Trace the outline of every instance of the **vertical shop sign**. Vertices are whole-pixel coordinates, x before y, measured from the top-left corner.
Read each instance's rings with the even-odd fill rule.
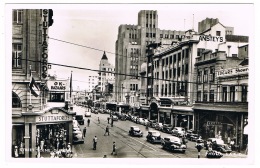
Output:
[[[42,78],[46,78],[47,77],[48,65],[47,58],[48,60],[48,44],[47,40],[48,34],[48,9],[43,9],[43,29],[42,33],[43,31],[42,38],[43,36],[42,41],[43,39],[42,46]]]

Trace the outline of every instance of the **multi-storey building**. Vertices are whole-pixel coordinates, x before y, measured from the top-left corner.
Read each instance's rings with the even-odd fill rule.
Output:
[[[142,62],[146,62],[146,55],[147,45],[153,43],[163,41],[170,43],[174,40],[181,38],[184,33],[183,31],[161,30],[158,27],[158,16],[157,11],[147,10],[143,10],[138,13],[138,25],[120,25],[118,31],[118,37],[116,43],[115,71],[116,72],[115,89],[115,99],[119,102],[123,102],[130,101],[131,97],[133,101],[137,99],[137,93],[140,87],[140,83],[139,74]]]
[[[216,77],[215,73],[220,70],[219,67],[232,67],[237,66],[241,62],[242,56],[239,56],[237,48],[248,44],[248,37],[232,35],[234,28],[224,26],[216,19],[207,19],[199,23],[199,29],[200,33],[197,33],[192,30],[186,31],[184,38],[177,42],[174,42],[170,45],[163,45],[163,43],[156,43],[148,45],[148,49],[147,56],[148,60],[147,67],[147,100],[149,107],[149,111],[146,110],[150,119],[156,119],[160,122],[170,123],[174,126],[182,126],[188,129],[192,128],[195,129],[204,137],[205,134],[201,132],[202,125],[207,121],[207,117],[198,114],[203,108],[202,103],[196,102],[194,105],[194,100],[196,99],[214,102],[220,91],[217,90]],[[246,118],[247,108],[247,104],[241,103],[245,105],[242,109],[243,114],[233,113],[235,117]],[[241,91],[245,94],[247,88],[241,87],[236,89]],[[242,123],[240,119],[232,121],[234,123],[238,122]],[[216,61],[220,64],[216,70]],[[227,93],[229,88],[224,88]],[[216,108],[212,104],[211,109]],[[239,49],[240,53],[245,50]],[[230,87],[234,90],[237,87]],[[247,55],[244,51],[244,57]],[[225,66],[221,65],[223,62]]]
[[[99,78],[98,80],[99,76],[97,75],[91,75],[93,76],[88,76],[87,79],[87,87],[86,91],[89,93],[90,93],[94,90],[92,89],[95,89],[95,86],[97,86],[99,82]]]
[[[12,157],[40,157],[42,151],[43,152],[50,151],[50,149],[60,147],[54,144],[56,135],[60,132],[63,135],[62,143],[72,142],[72,122],[74,113],[65,109],[65,104],[66,100],[65,93],[69,87],[67,85],[67,81],[57,81],[47,82],[48,78],[48,31],[53,22],[52,16],[54,11],[47,9],[13,9],[12,12],[12,91],[12,122],[11,153]]]
[[[212,51],[212,50],[201,53],[196,59],[195,70],[195,77],[197,81],[196,87],[194,87],[194,92],[197,96],[194,96],[195,103],[193,108],[195,117],[195,128],[203,138],[218,137],[222,139],[227,143],[232,139],[234,139],[239,149],[246,148],[248,136],[244,134],[244,129],[248,122],[248,74],[249,70],[248,63],[248,44],[244,45],[237,45],[236,47],[239,53],[230,55],[228,48],[226,51],[220,50]],[[243,36],[241,37],[234,37],[239,39],[239,43],[244,42],[248,43],[248,38]]]
[[[100,61],[99,68],[100,72],[99,73],[98,84],[100,88],[100,90],[104,97],[109,100],[112,100],[113,95],[114,95],[112,91],[110,94],[107,94],[107,91],[106,86],[110,86],[110,87],[114,85],[115,81],[115,69],[113,65],[108,62],[108,59],[105,52],[104,52],[102,57]]]

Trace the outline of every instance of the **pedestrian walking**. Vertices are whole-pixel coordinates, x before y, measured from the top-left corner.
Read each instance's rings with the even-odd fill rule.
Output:
[[[111,120],[111,127],[113,127],[113,117]]]
[[[93,139],[93,150],[96,150],[97,141],[97,137],[95,136]]]
[[[98,116],[98,122],[100,125],[100,120]]]
[[[107,133],[109,136],[109,126],[107,126],[105,132],[104,137]]]
[[[116,149],[116,145],[114,141],[113,144],[112,151],[111,155],[117,155]]]
[[[90,119],[87,120],[88,126],[89,128],[90,123]]]
[[[235,150],[235,142],[233,138],[230,142],[232,152],[233,151]]]
[[[110,117],[107,117],[108,125],[109,123]]]
[[[86,127],[84,127],[83,132],[83,138],[85,138],[86,134]]]

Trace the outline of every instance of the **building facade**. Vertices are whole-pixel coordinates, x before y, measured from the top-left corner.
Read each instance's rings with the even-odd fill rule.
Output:
[[[99,73],[98,84],[100,88],[101,93],[103,94],[103,98],[107,101],[112,101],[114,96],[113,89],[113,88],[115,81],[115,69],[113,65],[108,62],[108,59],[105,52],[104,52],[102,57],[100,61],[99,68]],[[112,90],[111,88],[112,86]]]
[[[132,98],[132,101],[137,100],[138,92],[140,85],[139,73],[141,68],[142,63],[146,62],[146,58],[147,46],[152,43],[163,41],[170,43],[174,40],[181,38],[184,33],[183,31],[161,30],[158,27],[158,16],[157,11],[147,10],[143,10],[138,13],[138,25],[120,25],[118,31],[118,35],[116,43],[115,72],[116,70],[115,89],[115,98],[117,102],[126,102],[132,95],[136,98]]]
[[[65,104],[65,96],[66,82],[57,82],[51,86],[48,86],[48,32],[50,27],[53,23],[53,11],[50,9],[13,9],[12,12],[12,81],[12,120],[11,151],[12,157],[40,157],[40,153],[57,147],[55,147],[54,143],[56,135],[63,135],[62,142],[67,143],[72,142],[72,136],[68,136],[72,133],[72,116],[74,113],[69,111],[64,108]]]
[[[242,61],[245,63],[248,56],[247,50],[248,36],[241,36],[233,35],[234,28],[224,26],[216,19],[211,19],[207,18],[199,23],[199,27],[200,33],[189,30],[185,32],[185,36],[179,41],[173,41],[170,45],[164,44],[161,42],[148,45],[147,60],[147,71],[141,74],[147,74],[147,86],[146,90],[147,104],[141,108],[141,111],[146,113],[149,119],[155,119],[160,122],[184,127],[188,129],[194,129],[205,138],[221,134],[223,140],[226,141],[231,137],[224,132],[219,131],[215,129],[211,135],[208,134],[206,125],[210,124],[216,128],[220,124],[222,130],[228,130],[232,125],[232,130],[242,130],[241,124],[243,120],[247,121],[248,105],[245,101],[248,88],[245,79],[247,80],[247,67],[239,67]],[[243,80],[237,79],[240,86],[233,86],[235,81],[223,79],[221,75],[217,77],[216,73],[223,74],[227,71],[221,72],[221,70],[228,68],[239,68],[235,70],[228,70],[233,72],[238,71]],[[225,101],[232,101],[234,109],[230,108]],[[242,131],[238,137],[231,136],[234,138],[242,140]],[[221,117],[216,117],[221,110]],[[224,89],[225,96],[221,95]],[[225,103],[221,104],[223,97]],[[210,107],[208,102],[213,102]],[[226,120],[220,122],[220,118]],[[226,86],[231,84],[231,88]],[[224,88],[219,87],[224,85]],[[235,113],[237,111],[240,113]]]

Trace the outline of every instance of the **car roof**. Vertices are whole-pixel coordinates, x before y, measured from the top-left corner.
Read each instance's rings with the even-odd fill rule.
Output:
[[[148,131],[148,133],[161,133],[158,131],[152,130],[154,131]]]
[[[179,137],[171,136],[167,136],[169,137],[164,137],[170,139],[172,141],[178,141],[179,143],[180,139]]]

